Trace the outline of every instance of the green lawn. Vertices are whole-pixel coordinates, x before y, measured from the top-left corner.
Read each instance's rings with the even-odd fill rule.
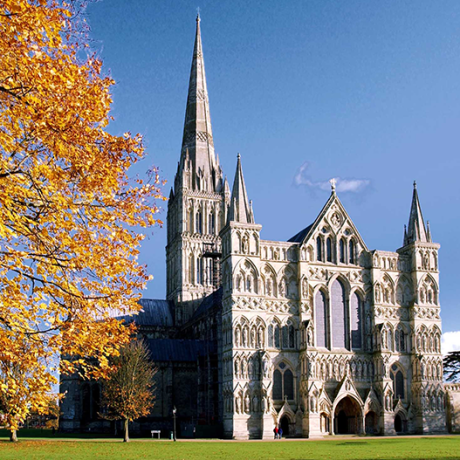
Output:
[[[189,460],[224,459],[238,460],[255,459],[371,459],[460,459],[460,436],[441,437],[368,439],[364,438],[347,438],[319,441],[288,441],[284,440],[265,442],[258,441],[252,442],[223,441],[211,442],[193,442],[147,441],[135,440],[128,444],[113,440],[97,441],[89,439],[77,441],[73,440],[23,440],[15,444],[10,443],[5,440],[0,441],[0,460],[32,459],[36,460],[73,459],[121,459],[128,460],[143,459],[185,459]]]

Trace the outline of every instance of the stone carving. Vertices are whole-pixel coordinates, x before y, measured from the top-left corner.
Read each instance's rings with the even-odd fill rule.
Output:
[[[332,225],[332,226],[337,227],[341,224],[342,220],[342,217],[340,213],[336,212],[334,213],[333,213],[330,220]]]

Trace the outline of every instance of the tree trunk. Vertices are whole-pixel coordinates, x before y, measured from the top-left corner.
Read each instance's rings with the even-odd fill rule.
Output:
[[[128,419],[125,419],[124,422],[124,438],[123,442],[129,442],[129,432],[128,423],[129,423]]]
[[[10,430],[10,441],[12,442],[16,442],[18,441],[17,434],[17,430],[12,430],[14,429]]]

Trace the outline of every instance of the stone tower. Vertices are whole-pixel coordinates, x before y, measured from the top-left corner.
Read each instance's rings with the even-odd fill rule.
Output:
[[[405,270],[410,275],[413,288],[413,302],[410,309],[410,325],[413,339],[412,348],[412,380],[411,384],[413,428],[416,432],[423,433],[446,430],[446,424],[444,403],[445,395],[443,385],[443,367],[441,349],[441,320],[440,315],[439,292],[438,252],[440,245],[432,242],[429,224],[425,226],[418,195],[415,181],[408,226],[404,233],[404,246],[397,251],[406,263]]]
[[[255,223],[252,207],[248,200],[239,153],[226,226],[222,231],[223,299],[222,321],[223,325],[223,391],[224,405],[223,424],[224,436],[231,438],[259,438],[273,435],[273,420],[269,411],[269,388],[270,384],[268,368],[269,358],[264,352],[265,342],[264,313],[254,314],[252,324],[248,321],[241,325],[235,326],[235,322],[240,322],[240,308],[258,310],[260,302],[260,231],[262,226]],[[238,269],[241,274],[232,281],[232,274]]]
[[[200,16],[196,20],[196,34],[189,85],[181,153],[173,187],[170,194],[167,216],[167,244],[166,248],[167,266],[167,299],[175,303],[176,319],[179,325],[185,323],[192,315],[202,298],[217,289],[220,283],[220,242],[219,233],[226,219],[226,211],[230,193],[214,150],[211,122],[200,29]]]

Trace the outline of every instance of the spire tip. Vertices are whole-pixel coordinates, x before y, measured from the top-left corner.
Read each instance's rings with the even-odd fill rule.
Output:
[[[415,180],[414,179],[413,186],[414,190],[418,189],[417,188],[417,184]]]

